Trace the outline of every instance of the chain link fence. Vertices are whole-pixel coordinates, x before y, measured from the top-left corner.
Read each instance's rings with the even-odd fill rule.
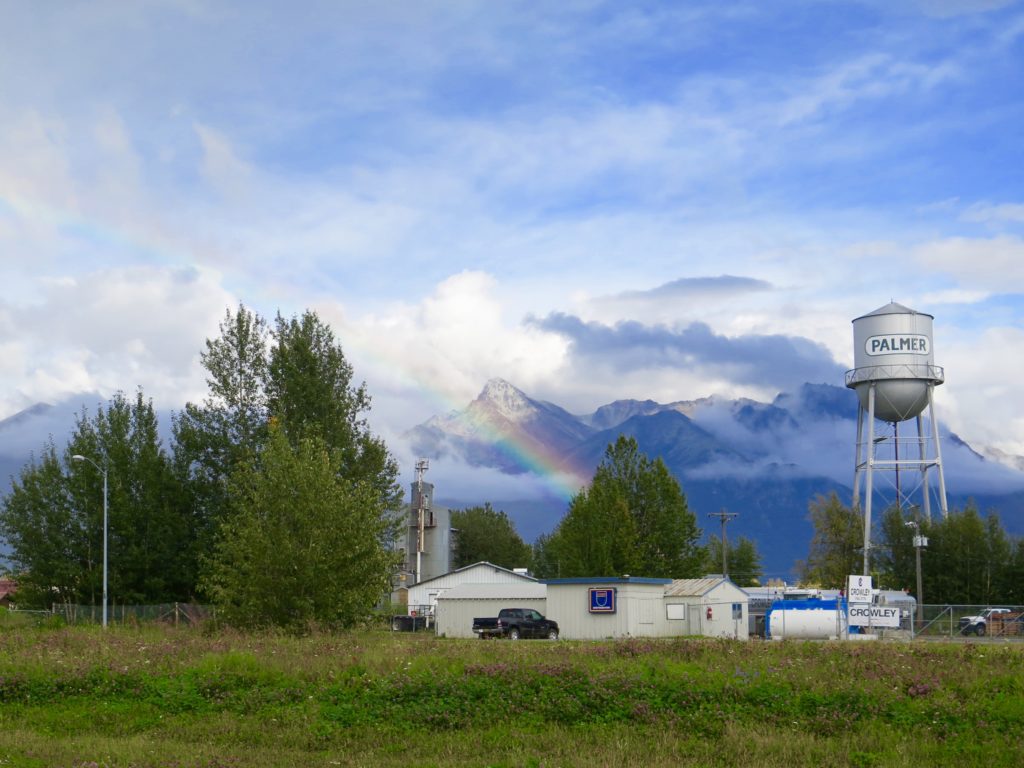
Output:
[[[987,638],[1024,641],[1024,606],[1002,605],[932,605],[924,604],[911,619],[914,636],[923,639],[974,639]]]
[[[108,608],[108,624],[137,624],[149,622],[159,622],[174,625],[194,625],[202,621],[213,617],[212,607],[190,603],[169,603],[154,605],[113,605]],[[102,623],[102,607],[94,605],[54,604],[50,614],[62,618],[68,625],[98,623]]]

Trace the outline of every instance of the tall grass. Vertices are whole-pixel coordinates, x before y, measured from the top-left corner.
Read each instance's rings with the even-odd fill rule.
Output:
[[[0,766],[493,765],[497,766],[828,765],[1020,765],[1024,740],[1024,648],[999,644],[774,643],[687,639],[604,642],[478,642],[374,631],[300,637],[156,627],[100,628],[0,627]]]

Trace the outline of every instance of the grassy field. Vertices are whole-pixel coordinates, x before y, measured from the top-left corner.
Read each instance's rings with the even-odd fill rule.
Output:
[[[1020,766],[1024,753],[1024,647],[1006,644],[734,642],[691,639],[602,642],[483,642],[374,631],[300,638],[154,626],[108,629],[0,625],[0,766],[540,766],[906,766],[949,765]]]

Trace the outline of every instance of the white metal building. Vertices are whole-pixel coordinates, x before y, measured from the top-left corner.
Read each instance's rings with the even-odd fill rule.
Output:
[[[467,584],[516,584],[521,583],[538,584],[537,580],[527,575],[483,561],[444,574],[408,587],[408,610],[410,614],[433,614],[437,603],[438,597],[454,587]]]
[[[670,635],[696,635],[745,639],[749,637],[748,594],[725,576],[708,576],[703,578],[675,580],[665,588],[665,613]]]
[[[675,580],[624,576],[619,578],[569,578],[547,580],[547,617],[558,622],[561,636],[566,639],[592,639],[696,635],[745,639],[749,638],[747,594],[727,578],[712,575],[701,579]]]
[[[436,598],[435,627],[437,635],[448,637],[474,637],[472,626],[475,617],[495,617],[502,608],[532,608],[545,615],[547,586],[531,579],[514,583],[463,584],[447,589]]]
[[[659,636],[665,634],[664,605],[664,593],[671,580],[663,579],[625,576],[616,578],[568,578],[547,580],[547,617],[558,622],[561,636],[566,639],[600,639],[645,636]]]

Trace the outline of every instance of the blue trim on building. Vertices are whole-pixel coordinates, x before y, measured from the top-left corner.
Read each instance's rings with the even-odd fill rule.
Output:
[[[544,580],[543,583],[549,585],[576,584],[596,585],[607,584],[641,584],[664,585],[672,583],[672,579],[666,579],[646,577],[633,577],[610,577],[606,578],[596,577],[582,577],[550,579]]]

